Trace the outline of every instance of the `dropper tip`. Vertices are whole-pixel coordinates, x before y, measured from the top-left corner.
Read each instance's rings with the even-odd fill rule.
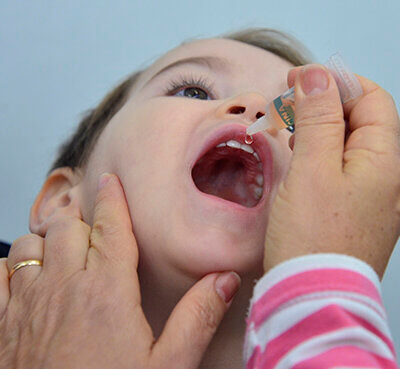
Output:
[[[264,116],[258,119],[251,125],[246,129],[246,133],[249,135],[253,135],[258,132],[268,129],[270,126],[269,122],[265,115]]]

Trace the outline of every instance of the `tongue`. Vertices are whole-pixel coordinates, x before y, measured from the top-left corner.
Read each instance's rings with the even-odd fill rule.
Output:
[[[251,187],[248,182],[248,175],[246,166],[240,156],[234,157],[225,157],[214,160],[206,155],[193,167],[192,175],[194,182],[200,191],[240,204],[247,207],[253,207],[259,202],[254,197]]]

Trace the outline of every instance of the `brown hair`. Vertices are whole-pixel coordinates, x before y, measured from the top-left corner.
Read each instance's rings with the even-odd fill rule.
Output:
[[[107,124],[126,102],[129,92],[142,72],[138,71],[131,75],[106,95],[97,107],[88,111],[81,121],[78,127],[72,136],[60,147],[58,155],[56,159],[51,167],[50,172],[55,169],[61,167],[69,167],[73,169],[84,167],[87,162],[95,144],[98,138]],[[224,34],[217,38],[221,38],[234,40],[258,47],[275,54],[290,62],[295,66],[303,65],[309,63],[312,59],[310,52],[297,40],[293,37],[283,32],[266,28],[251,28],[236,32]]]

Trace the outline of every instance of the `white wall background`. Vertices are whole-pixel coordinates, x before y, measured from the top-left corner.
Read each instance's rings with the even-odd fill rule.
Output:
[[[289,32],[301,40],[312,50],[318,61],[322,62],[335,51],[340,50],[354,71],[379,83],[393,95],[399,108],[400,98],[400,79],[399,75],[400,55],[399,39],[400,35],[400,0],[373,0],[300,1],[277,1],[173,0],[167,1],[107,0],[35,0],[0,0],[0,174],[0,239],[10,241],[27,232],[29,209],[53,159],[58,145],[72,130],[85,110],[94,106],[111,87],[133,70],[149,62],[185,39],[196,36],[205,37],[244,27],[255,26],[275,27]],[[400,353],[400,249],[395,250],[383,282],[383,294],[398,352]]]

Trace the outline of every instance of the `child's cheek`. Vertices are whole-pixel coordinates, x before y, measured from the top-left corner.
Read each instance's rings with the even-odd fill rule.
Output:
[[[170,148],[179,146],[182,148],[186,147],[188,141],[195,137],[195,132],[200,128],[204,127],[210,122],[215,122],[215,117],[213,113],[215,110],[215,106],[207,102],[187,98],[175,97],[164,97],[153,98],[137,104],[130,107],[130,120],[134,127],[134,132],[135,140],[139,140],[145,145],[154,149],[164,151],[166,147]],[[154,148],[154,142],[157,142],[157,148]]]

